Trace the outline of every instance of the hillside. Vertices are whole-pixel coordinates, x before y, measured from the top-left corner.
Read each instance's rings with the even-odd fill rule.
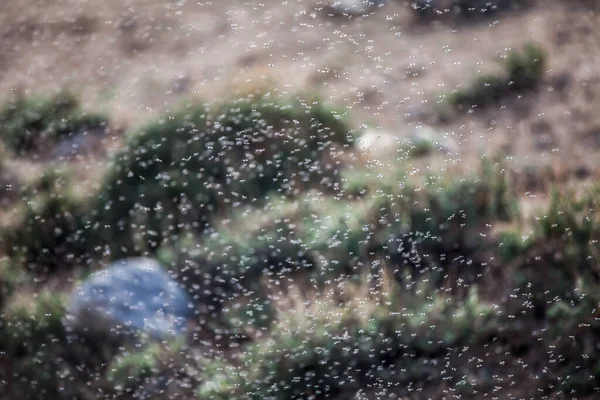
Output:
[[[599,92],[600,8],[594,1],[517,1],[507,10],[458,14],[448,11],[421,17],[404,1],[390,1],[362,16],[331,15],[325,0],[271,1],[165,1],[20,0],[0,4],[0,177],[2,181],[0,223],[0,398],[63,399],[129,398],[262,399],[543,399],[594,398],[600,384],[599,263],[600,114],[594,110]],[[131,255],[157,258],[192,296],[196,313],[186,338],[134,346],[73,337],[63,323],[71,289],[111,262]]]

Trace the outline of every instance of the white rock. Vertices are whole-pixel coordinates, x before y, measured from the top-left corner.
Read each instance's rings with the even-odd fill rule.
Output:
[[[438,151],[445,154],[452,153],[457,151],[457,146],[448,138],[442,133],[428,126],[421,126],[410,129],[410,131],[403,134],[394,134],[388,131],[370,128],[365,130],[356,143],[357,149],[370,158],[379,159],[383,159],[392,157],[397,158],[405,158],[410,152],[411,148],[423,149],[429,146],[431,152]]]
[[[369,128],[363,132],[357,141],[357,147],[363,152],[369,155],[384,156],[388,156],[396,154],[401,146],[400,138],[387,131]]]

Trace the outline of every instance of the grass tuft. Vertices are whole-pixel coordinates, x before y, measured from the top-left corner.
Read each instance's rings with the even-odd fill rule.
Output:
[[[478,77],[466,87],[454,91],[444,96],[439,110],[443,114],[449,112],[448,108],[465,110],[489,105],[497,102],[511,94],[535,89],[545,76],[547,65],[547,55],[544,49],[537,43],[528,43],[522,49],[510,51],[506,57],[500,60],[501,72],[496,75],[483,75]]]
[[[19,95],[0,110],[0,138],[10,150],[18,155],[23,155],[40,150],[49,144],[56,143],[60,138],[79,133],[92,129],[105,128],[109,119],[103,114],[90,114],[81,110],[79,101],[74,94],[66,91],[50,97]]]

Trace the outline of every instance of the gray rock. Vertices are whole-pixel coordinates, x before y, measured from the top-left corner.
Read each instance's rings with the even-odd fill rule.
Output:
[[[383,130],[373,129],[366,129],[358,138],[356,142],[356,147],[365,157],[377,160],[383,160],[405,156],[407,152],[417,157],[429,154],[435,152],[439,152],[443,154],[455,153],[459,150],[456,144],[453,140],[443,133],[425,125],[420,125],[417,127],[409,127],[408,125],[399,130],[398,134]]]
[[[130,335],[136,332],[146,332],[151,338],[164,339],[184,332],[187,321],[195,314],[191,299],[187,292],[153,259],[140,257],[123,259],[113,263],[103,270],[95,273],[78,287],[74,291],[68,305],[65,326],[72,331],[81,334],[104,334],[110,336]]]

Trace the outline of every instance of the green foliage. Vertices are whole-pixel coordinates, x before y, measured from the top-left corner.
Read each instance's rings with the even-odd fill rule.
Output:
[[[8,257],[6,256],[0,259],[0,308],[2,308],[7,300],[13,295],[19,286],[28,282],[29,278],[23,268]]]
[[[509,84],[516,86],[517,89],[525,89],[533,87],[537,85],[543,77],[546,71],[547,65],[547,52],[538,44],[530,42],[525,45],[521,52],[515,51],[509,52],[504,63],[509,80]]]
[[[243,297],[236,299],[223,309],[222,316],[225,326],[225,330],[229,335],[241,338],[251,338],[261,336],[270,328],[276,317],[274,309],[270,301],[264,294],[256,293],[250,293]]]
[[[177,272],[177,278],[184,283],[200,305],[207,306],[212,310],[220,309],[223,303],[232,296],[259,290],[261,277],[272,274],[280,275],[301,269],[312,268],[313,261],[293,231],[283,222],[276,219],[254,226],[247,223],[242,216],[240,219],[232,221],[231,228],[223,227],[212,234],[199,238],[192,236],[185,236],[174,245],[161,248],[160,254]]]
[[[144,343],[134,349],[126,349],[111,360],[105,372],[105,376],[117,395],[121,395],[125,393],[134,393],[134,397],[143,396],[145,384],[155,384],[165,383],[169,376],[178,375],[179,380],[185,377],[189,378],[197,373],[189,356],[186,357],[187,348],[183,339],[175,339],[170,341],[159,343],[154,342]]]
[[[411,184],[398,185],[370,179],[371,172],[363,171],[365,183],[374,187],[365,188],[360,198],[348,200],[309,192],[293,200],[271,201],[281,205],[263,209],[249,208],[226,219],[210,234],[202,237],[186,236],[174,244],[163,247],[160,252],[197,299],[199,304],[211,304],[216,312],[227,299],[252,291],[260,291],[262,278],[274,279],[301,274],[315,285],[322,287],[347,277],[356,278],[375,263],[383,260],[396,271],[400,280],[408,268],[413,274],[437,271],[442,277],[452,268],[474,275],[481,260],[476,258],[488,244],[484,236],[490,222],[515,218],[514,200],[500,166],[488,166],[479,177],[455,181],[448,178],[431,179],[421,191]]]
[[[464,273],[472,277],[483,262],[482,255],[490,243],[485,236],[494,221],[509,221],[517,216],[515,198],[510,189],[504,170],[500,166],[484,162],[479,176],[457,179],[445,176],[439,177],[430,177],[425,183],[405,184],[401,190],[389,193],[373,192],[374,209],[377,210],[376,218],[370,219],[374,222],[375,249],[371,248],[370,253],[380,254],[400,273],[409,266],[413,275],[427,272],[436,272],[440,277],[452,270],[462,275]]]
[[[529,43],[521,50],[511,50],[505,58],[501,60],[502,72],[498,75],[483,75],[478,77],[467,87],[454,91],[446,96],[443,101],[444,105],[461,108],[462,107],[468,108],[487,105],[500,100],[511,93],[533,89],[540,83],[544,76],[547,66],[547,56],[545,50],[539,45],[535,43]]]
[[[39,343],[50,339],[46,336],[51,335],[55,338],[59,338],[64,335],[64,331],[61,320],[64,315],[63,298],[60,296],[48,291],[37,294],[34,300],[25,298],[20,302],[18,301],[14,304],[9,304],[5,311],[5,344],[13,348],[27,352],[31,352]]]
[[[533,243],[530,236],[525,237],[521,236],[519,232],[511,231],[507,231],[505,232],[501,232],[498,239],[499,246],[498,251],[501,257],[504,262],[510,262],[527,253],[527,252],[531,247]]]
[[[589,193],[579,196],[572,193],[554,193],[548,210],[536,218],[533,231],[528,233],[525,239],[517,232],[506,233],[499,239],[503,245],[500,252],[509,263],[506,267],[512,280],[512,293],[520,293],[523,297],[515,299],[518,304],[515,314],[530,315],[543,320],[544,334],[539,340],[547,346],[545,351],[560,354],[564,361],[559,364],[554,372],[556,378],[547,384],[556,385],[570,397],[590,395],[596,391],[600,377],[597,361],[600,356],[598,349],[587,343],[595,343],[600,332],[600,319],[597,314],[600,301],[600,275],[598,268],[600,249],[598,242],[600,219],[598,212],[598,188]]]
[[[65,343],[66,333],[62,323],[62,319],[64,315],[64,298],[50,291],[44,291],[32,297],[17,297],[5,307],[0,319],[0,347],[5,357],[11,360],[10,373],[14,384],[10,388],[12,397],[30,399],[55,396],[59,393],[61,382],[59,375],[62,371],[62,350]]]
[[[410,293],[396,285],[381,289],[383,293],[379,299],[358,297],[343,306],[320,300],[318,310],[299,304],[278,316],[279,322],[267,339],[256,342],[246,347],[240,360],[232,365],[217,362],[206,369],[205,384],[199,387],[198,398],[302,399],[331,397],[355,392],[384,378],[386,383],[420,381],[427,374],[418,369],[419,360],[442,357],[454,346],[473,344],[487,337],[499,321],[492,308],[481,302],[473,292],[465,302],[457,303],[432,294],[426,285],[419,285],[419,290]],[[437,378],[430,375],[429,380]]]
[[[545,352],[558,352],[564,359],[559,365],[549,366],[547,385],[557,385],[571,396],[593,394],[600,378],[597,360],[600,355],[593,345],[600,333],[598,310],[600,288],[597,270],[598,238],[597,191],[589,195],[577,200],[573,195],[556,195],[548,212],[538,220],[534,233],[524,237],[521,232],[511,231],[501,236],[499,253],[512,262],[507,267],[514,286],[506,289],[523,308],[513,311],[510,301],[491,306],[473,291],[464,299],[451,299],[442,291],[436,291],[434,276],[426,274],[414,284],[414,277],[401,286],[378,288],[368,293],[383,293],[382,297],[367,301],[349,288],[347,281],[335,283],[340,290],[359,304],[337,301],[339,297],[326,293],[322,296],[331,301],[298,299],[297,308],[292,307],[278,314],[276,323],[266,339],[256,341],[245,347],[242,358],[233,363],[216,362],[206,367],[206,382],[198,390],[198,398],[232,399],[239,398],[301,399],[314,397],[339,396],[377,385],[381,380],[392,386],[397,378],[404,385],[424,379],[433,386],[438,378],[431,370],[422,369],[428,359],[441,359],[453,348],[466,349],[492,343],[512,332],[530,332],[531,326],[542,326],[536,340]],[[446,186],[434,181],[417,195],[407,184],[401,193],[408,198],[402,207],[394,208],[399,200],[371,187],[365,188],[359,202],[353,202],[353,215],[360,215],[359,203],[373,201],[366,209],[384,212],[369,221],[378,221],[392,210],[406,210],[408,233],[419,226],[437,233],[444,243],[461,242],[460,231],[444,239],[443,230],[448,228],[447,212],[462,213],[460,226],[484,226],[489,219],[510,219],[515,211],[507,183],[493,164],[487,164],[481,179]],[[327,237],[335,237],[335,230],[329,230],[327,224],[342,227],[329,205],[320,205],[332,218],[316,223],[328,233]],[[540,302],[545,320],[536,322],[539,317],[526,311],[529,304]],[[416,208],[424,207],[431,220],[424,220]],[[381,265],[394,268],[395,264],[386,259]],[[483,252],[482,242],[478,242],[478,252]],[[370,226],[375,232],[382,227]],[[494,284],[511,285],[505,281]],[[386,253],[374,253],[385,258]],[[453,381],[460,383],[462,375]]]
[[[431,141],[427,139],[423,138],[417,138],[408,142],[405,147],[404,152],[406,152],[407,156],[416,158],[421,157],[427,156],[433,152],[435,148],[435,144]]]
[[[19,154],[24,154],[33,150],[38,150],[44,145],[55,142],[61,137],[81,132],[88,129],[104,128],[107,123],[107,117],[100,114],[87,114],[80,109],[79,101],[72,93],[62,92],[54,96],[43,97],[20,95],[8,103],[0,112],[0,138],[9,149]]]
[[[154,344],[146,346],[143,350],[131,352],[126,352],[115,357],[107,369],[107,377],[115,386],[123,388],[139,385],[144,379],[158,372],[159,362],[159,357],[163,350],[159,344]]]
[[[567,394],[580,396],[590,395],[596,392],[600,381],[600,349],[594,346],[590,346],[589,343],[595,343],[600,332],[600,320],[598,310],[598,304],[600,304],[600,286],[597,281],[592,282],[579,278],[575,283],[576,300],[564,300],[555,298],[553,303],[548,306],[545,317],[548,328],[548,333],[552,338],[553,348],[557,348],[566,361],[561,366],[561,377],[558,382]],[[578,343],[578,346],[573,346],[573,342]]]
[[[222,213],[240,204],[261,201],[268,192],[295,195],[303,188],[333,177],[336,171],[329,171],[321,162],[333,144],[346,145],[350,143],[349,127],[340,116],[320,103],[301,100],[280,101],[271,99],[266,95],[258,98],[238,100],[209,111],[202,105],[190,106],[149,125],[131,138],[128,145],[115,159],[113,168],[106,180],[95,211],[97,224],[94,228],[101,233],[101,241],[113,243],[112,253],[136,253],[157,248],[165,239],[182,231],[202,232],[216,214]]]
[[[87,210],[87,203],[75,195],[69,176],[56,171],[52,170],[46,173],[24,190],[22,194],[22,200],[19,204],[21,219],[3,233],[5,250],[8,255],[20,260],[30,269],[38,273],[44,273],[82,261],[87,249],[85,223],[85,217]]]
[[[543,309],[548,309],[548,304],[558,300],[567,302],[575,307],[580,303],[582,294],[595,292],[593,288],[600,283],[600,274],[597,268],[600,251],[600,245],[597,238],[600,234],[600,217],[598,206],[598,188],[578,198],[573,194],[564,194],[554,193],[550,207],[544,214],[537,218],[535,228],[528,247],[523,253],[529,260],[523,268],[524,282],[536,296],[535,299]],[[579,282],[585,282],[583,286]]]

